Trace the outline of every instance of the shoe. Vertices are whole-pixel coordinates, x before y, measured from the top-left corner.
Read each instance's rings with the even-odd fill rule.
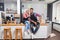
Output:
[[[31,39],[34,39],[34,35],[35,34],[31,33]]]

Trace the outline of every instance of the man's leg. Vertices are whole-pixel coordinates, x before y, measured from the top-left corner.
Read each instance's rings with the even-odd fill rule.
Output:
[[[37,23],[36,27],[35,28],[34,33],[35,35],[38,30],[40,26],[40,23]]]
[[[36,23],[38,24],[34,27],[34,24],[31,23],[31,27],[30,28],[32,33],[35,34],[38,30],[40,26],[40,23]]]
[[[34,26],[31,22],[30,27],[30,29],[33,34],[34,34],[34,30],[33,26]]]
[[[33,40],[34,36],[34,26],[33,28],[34,24],[31,23],[30,25],[30,29],[32,33],[31,32],[31,37]]]

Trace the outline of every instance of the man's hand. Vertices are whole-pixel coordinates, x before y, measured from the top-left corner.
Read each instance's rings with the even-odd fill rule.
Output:
[[[28,19],[31,23],[31,19],[29,18]]]
[[[38,25],[36,24],[38,23],[34,22],[35,25]]]
[[[38,24],[29,18],[28,20],[31,22],[32,22],[36,25]]]

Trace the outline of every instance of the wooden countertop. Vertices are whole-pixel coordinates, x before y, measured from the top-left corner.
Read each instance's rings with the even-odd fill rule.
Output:
[[[25,25],[21,23],[22,24],[17,24],[12,23],[8,24],[0,24],[0,26],[25,26]]]
[[[23,24],[0,24],[0,26],[26,26]],[[46,24],[40,24],[40,26],[48,26],[47,22]]]
[[[40,24],[40,26],[48,26],[47,22],[46,24]]]

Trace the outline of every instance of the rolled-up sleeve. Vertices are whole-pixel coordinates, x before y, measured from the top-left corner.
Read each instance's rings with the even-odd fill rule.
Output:
[[[41,15],[37,13],[36,12],[36,16],[42,17],[41,16]]]

